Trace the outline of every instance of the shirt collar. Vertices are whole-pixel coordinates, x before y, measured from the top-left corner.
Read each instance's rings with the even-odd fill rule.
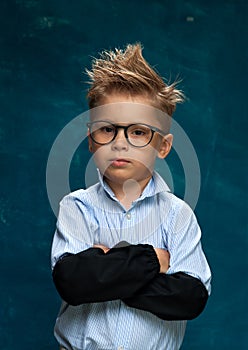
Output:
[[[164,192],[171,192],[169,187],[161,176],[160,176],[155,170],[152,177],[143,191],[141,195],[135,202],[141,201],[145,198],[154,196],[159,193]],[[103,188],[112,199],[117,200],[117,199],[114,193],[110,187],[104,180],[103,176],[100,172],[98,168],[97,170],[100,184]]]

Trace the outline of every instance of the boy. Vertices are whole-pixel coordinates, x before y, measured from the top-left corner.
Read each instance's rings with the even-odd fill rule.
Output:
[[[99,183],[85,190],[80,189],[64,197],[60,204],[60,209],[52,249],[52,262],[54,283],[63,301],[55,326],[55,335],[62,349],[91,350],[101,349],[156,350],[178,350],[182,343],[187,320],[197,317],[204,308],[210,293],[210,270],[201,247],[201,233],[194,214],[186,204],[171,193],[163,180],[154,170],[155,157],[165,158],[171,150],[172,136],[169,132],[170,119],[177,104],[183,100],[183,94],[177,89],[175,84],[168,86],[143,58],[141,45],[127,45],[125,50],[118,50],[103,53],[101,57],[93,62],[92,71],[87,71],[92,81],[88,96],[91,114],[88,126],[89,149],[94,155],[99,174]]]

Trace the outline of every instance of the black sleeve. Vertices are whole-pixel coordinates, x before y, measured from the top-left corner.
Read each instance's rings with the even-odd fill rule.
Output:
[[[208,299],[208,294],[206,289],[202,282],[198,279],[181,272],[169,275],[163,274],[157,275],[152,281],[140,290],[134,296],[122,300],[131,307],[151,312],[160,318],[166,320],[189,320],[198,316],[203,310]]]
[[[117,299],[123,299],[135,294],[141,288],[155,277],[159,273],[160,267],[156,253],[151,245],[140,245],[132,245],[121,248],[112,248],[106,254],[99,248],[90,248],[77,254],[69,254],[58,261],[55,266],[53,272],[53,280],[58,291],[63,300],[72,305],[78,305],[83,303],[107,301]]]

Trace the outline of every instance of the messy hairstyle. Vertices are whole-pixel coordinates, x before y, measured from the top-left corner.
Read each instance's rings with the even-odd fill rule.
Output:
[[[177,81],[167,85],[159,75],[148,63],[142,56],[142,46],[138,43],[133,45],[130,44],[126,46],[125,50],[117,49],[113,51],[103,51],[98,59],[93,59],[92,64],[92,70],[85,69],[90,81],[89,80],[90,87],[87,96],[89,108],[93,108],[99,106],[102,100],[110,94],[115,93],[125,94],[128,96],[143,96],[147,98],[153,106],[162,110],[171,116],[175,110],[177,103],[181,103],[184,99],[184,95],[181,91],[177,89]]]

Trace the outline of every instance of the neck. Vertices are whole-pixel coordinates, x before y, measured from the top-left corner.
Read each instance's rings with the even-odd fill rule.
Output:
[[[129,179],[127,180],[123,183],[112,183],[107,179],[105,179],[105,180],[109,186],[110,186],[114,193],[116,197],[125,208],[128,209],[131,207],[133,201],[140,197],[141,194],[151,178],[151,176],[139,182],[133,179]]]

